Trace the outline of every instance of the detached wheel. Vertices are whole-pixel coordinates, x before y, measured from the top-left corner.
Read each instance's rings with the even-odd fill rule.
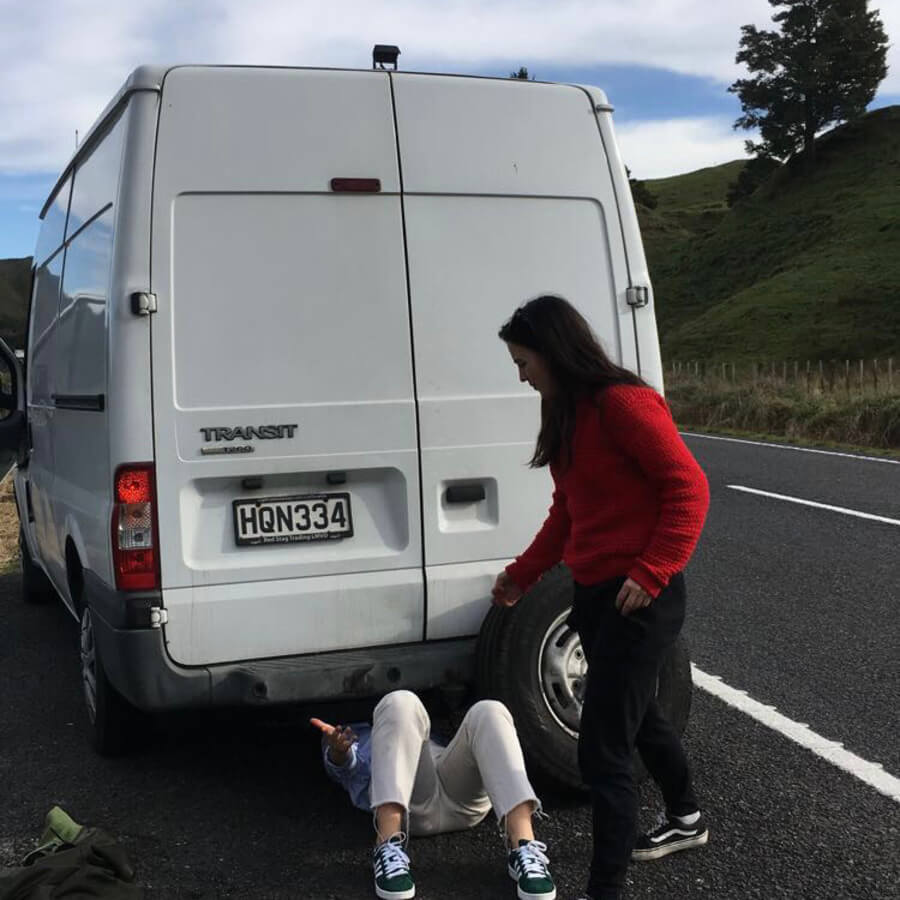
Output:
[[[19,537],[19,545],[22,574],[22,597],[24,602],[28,604],[39,604],[48,602],[55,596],[55,592],[49,579],[45,573],[34,561],[29,551],[23,531],[20,528]]]
[[[565,623],[572,603],[572,581],[567,569],[560,567],[549,572],[514,607],[507,609],[493,608],[486,618],[479,639],[476,664],[480,695],[503,701],[512,712],[523,749],[530,766],[548,778],[568,788],[583,789],[577,758],[577,745],[587,665],[578,634]],[[680,639],[672,647],[660,670],[657,699],[663,712],[679,733],[683,732],[689,713],[692,689],[689,658],[684,644]],[[646,778],[646,771],[636,753],[635,770],[637,777]]]
[[[90,741],[95,750],[103,756],[119,756],[132,748],[138,728],[140,713],[119,694],[109,681],[104,670],[96,641],[90,608],[84,607],[81,618],[80,641],[81,676],[90,729]]]

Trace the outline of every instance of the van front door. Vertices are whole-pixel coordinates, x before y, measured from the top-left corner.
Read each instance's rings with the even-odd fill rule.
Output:
[[[551,494],[548,473],[527,468],[540,424],[539,398],[527,385],[519,385],[514,365],[496,332],[519,304],[542,293],[562,294],[585,315],[613,360],[637,370],[633,317],[626,301],[628,275],[614,189],[592,102],[584,90],[568,86],[400,74],[393,78],[402,171],[422,455],[423,513],[428,604],[427,637],[433,639],[477,633],[489,604],[490,587],[501,566],[527,546],[545,516]]]
[[[163,598],[169,614],[165,632],[171,657],[188,666],[421,640],[425,626],[417,439],[398,167],[389,80],[386,73],[184,67],[170,71],[163,86],[155,178],[152,270],[158,310],[152,317],[154,412]]]

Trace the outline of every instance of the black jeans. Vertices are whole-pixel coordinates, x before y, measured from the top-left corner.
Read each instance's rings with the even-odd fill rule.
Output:
[[[593,853],[588,892],[596,900],[618,897],[637,834],[637,791],[632,769],[633,752],[635,747],[662,792],[669,814],[690,814],[698,808],[686,756],[677,735],[659,710],[655,698],[659,668],[666,653],[680,632],[685,614],[685,584],[680,573],[650,605],[624,617],[615,607],[615,599],[625,579],[620,578],[594,585],[575,584],[574,606],[568,622],[579,632],[589,666],[580,729],[578,752],[582,778],[591,791],[593,811]]]

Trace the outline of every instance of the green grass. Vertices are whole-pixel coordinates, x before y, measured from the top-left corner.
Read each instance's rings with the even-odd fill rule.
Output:
[[[839,390],[833,392],[807,391],[802,383],[782,383],[777,380],[743,381],[736,384],[714,377],[674,379],[667,384],[666,395],[676,421],[684,428],[697,428],[718,433],[735,433],[777,436],[792,443],[801,442],[890,451],[900,451],[900,393],[878,395],[871,392],[845,394]]]
[[[653,284],[664,359],[728,360],[762,358],[831,359],[900,356],[900,107],[889,107],[872,112],[858,122],[837,129],[819,140],[820,163],[810,176],[792,166],[783,167],[749,199],[729,210],[724,195],[740,167],[738,162],[647,184],[660,200],[657,210],[640,212]]]

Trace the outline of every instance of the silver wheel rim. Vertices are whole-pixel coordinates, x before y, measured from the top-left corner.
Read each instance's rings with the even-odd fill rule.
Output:
[[[538,655],[539,679],[543,700],[551,714],[561,727],[573,737],[578,736],[587,671],[587,665],[578,633],[565,623],[569,613],[567,609],[555,619],[546,632]]]
[[[97,701],[97,656],[91,620],[89,610],[85,610],[81,618],[80,648],[82,679],[84,694],[90,720],[92,724],[96,721]]]

